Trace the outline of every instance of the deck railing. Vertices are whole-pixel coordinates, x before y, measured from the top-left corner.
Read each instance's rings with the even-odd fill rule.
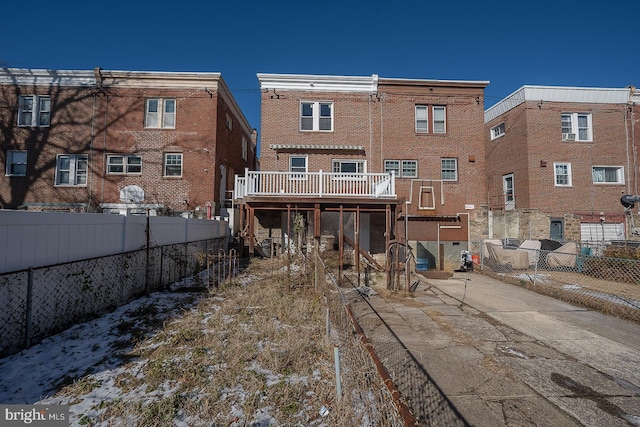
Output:
[[[247,171],[244,177],[235,176],[235,199],[254,196],[266,196],[281,197],[285,196],[302,197],[334,197],[357,198],[395,198],[395,174],[391,173],[327,173],[322,171],[302,173],[293,172]]]

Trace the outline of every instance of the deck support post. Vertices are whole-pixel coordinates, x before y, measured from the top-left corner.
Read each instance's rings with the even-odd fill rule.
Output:
[[[355,219],[354,229],[355,239],[355,246],[354,251],[356,267],[357,275],[357,282],[358,288],[361,284],[361,280],[360,275],[361,275],[360,268],[360,249],[359,240],[360,232],[359,234],[360,224],[360,205],[356,206]]]
[[[338,285],[340,286],[342,283],[343,264],[344,258],[343,259],[344,253],[344,232],[343,205],[340,205],[339,214],[340,214],[339,223],[339,272]]]

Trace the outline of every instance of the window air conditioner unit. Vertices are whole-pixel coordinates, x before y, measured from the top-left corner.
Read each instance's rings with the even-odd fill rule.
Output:
[[[574,141],[576,136],[575,133],[563,133],[562,136],[563,140],[566,141]]]

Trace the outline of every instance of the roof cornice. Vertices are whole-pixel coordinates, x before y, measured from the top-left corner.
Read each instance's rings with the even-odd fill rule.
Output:
[[[132,71],[102,70],[98,67],[95,71],[101,78],[103,87],[149,88],[202,89],[206,88],[211,89],[217,89],[218,82],[221,80],[221,74],[216,72],[204,73],[206,72],[166,72]]]
[[[0,84],[5,85],[28,86],[57,86],[78,87],[95,86],[96,80],[93,71],[77,70],[59,70],[37,69],[15,68],[0,68]]]
[[[490,81],[475,81],[453,80],[423,79],[386,78],[379,78],[379,85],[390,85],[413,86],[422,86],[445,87],[479,88],[486,88],[490,83]]]
[[[628,104],[630,97],[630,88],[603,88],[581,87],[539,86],[525,85],[503,99],[485,111],[485,123],[489,122],[499,116],[523,103],[528,101],[541,102],[580,103],[603,104]]]
[[[306,75],[290,74],[272,74],[258,73],[257,76],[262,90],[268,89],[302,91],[335,92],[358,92],[371,94],[375,94],[377,90],[378,78],[375,74],[369,77],[349,76]]]

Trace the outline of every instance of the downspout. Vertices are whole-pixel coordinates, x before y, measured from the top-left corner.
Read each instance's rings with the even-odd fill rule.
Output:
[[[635,88],[631,87],[630,92],[631,98],[626,113],[630,112],[629,124],[627,121],[627,115],[625,115],[625,127],[627,135],[627,139],[629,139],[629,126],[631,130],[630,140],[632,149],[633,163],[633,169],[634,173],[633,178],[633,190],[631,194],[638,194],[638,182],[637,159],[637,150],[635,140],[635,104],[632,97],[635,91]]]
[[[383,137],[384,130],[383,117],[383,112],[384,94],[380,94],[382,95],[379,95],[380,105],[380,152],[381,170],[384,171],[383,152],[383,145],[384,135]]]
[[[103,141],[103,161],[106,161],[106,155],[107,135],[106,137],[107,129],[107,119],[108,115],[109,97],[105,93],[105,111],[104,118]],[[100,202],[103,203],[104,201],[105,187],[106,175],[106,167],[103,167],[102,176],[102,191],[101,198]]]
[[[372,126],[372,101],[373,95],[369,95],[368,109],[369,129],[369,152],[370,162],[372,165],[373,161],[373,157],[372,146],[373,141]],[[385,171],[381,168],[381,172]]]
[[[635,139],[635,110],[634,105],[632,102],[631,111],[631,141],[633,149],[633,153],[634,175],[634,190],[633,194],[638,194],[638,183],[637,160],[637,151]]]
[[[630,142],[628,126],[628,115],[627,106],[625,106],[624,115],[623,113],[624,119],[625,129],[626,149],[627,165],[627,169],[626,176],[627,174],[626,190],[626,194],[635,194],[635,192],[632,193],[630,188],[631,186],[631,182],[630,171],[631,167],[630,158],[629,144]],[[634,170],[634,179],[636,174]]]
[[[97,94],[93,92],[92,96],[93,100],[92,104],[91,127],[90,147],[89,152],[89,170],[92,171],[94,170],[93,165],[93,150],[95,134],[95,122],[96,100]],[[88,209],[90,212],[92,199],[93,191],[93,173],[88,173],[88,182],[89,186],[88,197]]]
[[[96,80],[96,84],[97,88],[105,97],[105,106],[103,134],[103,162],[107,161],[106,160],[106,148],[107,140],[106,136],[107,128],[108,106],[109,99],[103,88],[103,78],[101,74],[101,68],[99,67],[94,68],[94,73]],[[102,173],[101,193],[100,200],[100,204],[104,203],[105,185],[106,175],[106,165],[103,164]]]

